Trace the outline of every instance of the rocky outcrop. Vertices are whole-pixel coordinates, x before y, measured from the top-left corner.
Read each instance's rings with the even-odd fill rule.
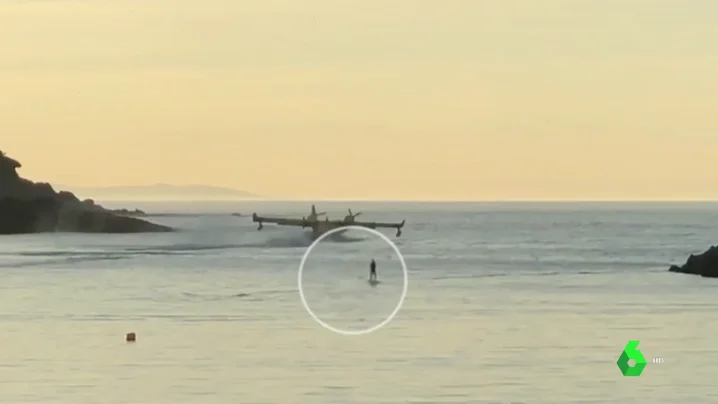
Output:
[[[0,234],[17,234],[47,232],[76,232],[99,233],[124,233],[161,232],[172,231],[168,227],[152,223],[132,217],[119,215],[111,212],[94,209],[87,209],[79,205],[67,204],[51,198],[43,198],[28,200],[7,197],[0,199]]]
[[[119,233],[158,232],[173,231],[169,227],[151,223],[130,216],[144,215],[143,211],[118,210],[117,212],[106,209],[89,199],[82,201],[70,192],[64,191],[56,192],[49,183],[36,183],[20,177],[17,171],[21,164],[0,151],[0,234],[16,234],[59,231],[64,232]]]
[[[696,275],[699,275],[703,277],[718,278],[718,246],[713,246],[701,254],[695,255],[691,254],[688,258],[685,264],[681,266],[673,265],[669,268],[669,271],[673,272]]]

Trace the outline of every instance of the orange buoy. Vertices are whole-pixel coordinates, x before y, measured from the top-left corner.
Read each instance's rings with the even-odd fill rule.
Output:
[[[133,332],[131,332],[126,334],[126,342],[135,342],[136,340],[136,334]]]

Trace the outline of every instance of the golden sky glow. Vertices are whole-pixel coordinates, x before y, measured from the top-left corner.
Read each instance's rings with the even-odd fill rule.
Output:
[[[717,199],[718,111],[718,1],[606,0],[445,0],[261,0],[56,0],[7,0],[0,5],[0,148],[23,163],[22,175],[33,179],[80,186],[200,183],[238,188],[266,196],[296,198],[498,199]]]

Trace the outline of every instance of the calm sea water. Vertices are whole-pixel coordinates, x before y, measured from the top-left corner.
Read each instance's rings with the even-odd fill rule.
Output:
[[[407,220],[406,232],[396,241],[408,267],[408,292],[401,311],[386,327],[365,336],[342,336],[321,327],[303,308],[297,288],[299,264],[310,242],[299,229],[266,227],[258,233],[250,220],[217,213],[244,212],[307,214],[308,204],[246,202],[231,204],[123,204],[159,212],[204,213],[197,215],[155,217],[151,220],[181,227],[184,231],[172,234],[126,235],[82,235],[52,234],[0,238],[0,332],[0,402],[75,403],[363,403],[600,403],[633,401],[718,403],[714,374],[718,372],[718,281],[667,272],[668,266],[717,243],[718,204],[631,205],[543,204],[320,204],[333,216],[343,216],[345,207],[364,211],[363,220]],[[320,244],[307,258],[302,279],[307,303],[320,319],[337,328],[354,331],[380,323],[398,304],[403,288],[401,262],[390,247],[367,233],[354,232]],[[638,339],[647,359],[662,358],[663,364],[649,364],[641,377],[622,377],[615,363],[627,340]],[[373,288],[366,282],[369,259],[377,259],[380,284]],[[125,333],[137,332],[137,343],[125,344]]]

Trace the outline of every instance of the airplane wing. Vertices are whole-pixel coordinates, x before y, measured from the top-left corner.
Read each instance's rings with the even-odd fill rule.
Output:
[[[255,212],[252,217],[254,222],[260,224],[260,227],[264,223],[271,223],[275,224],[288,226],[307,227],[310,225],[306,219],[284,218],[266,217],[258,216]]]
[[[405,224],[405,219],[401,223],[379,222],[366,222],[356,221],[350,224],[352,225],[370,228],[372,229],[381,228],[392,228],[397,229],[397,237],[401,236],[402,232],[402,228],[403,228]]]

